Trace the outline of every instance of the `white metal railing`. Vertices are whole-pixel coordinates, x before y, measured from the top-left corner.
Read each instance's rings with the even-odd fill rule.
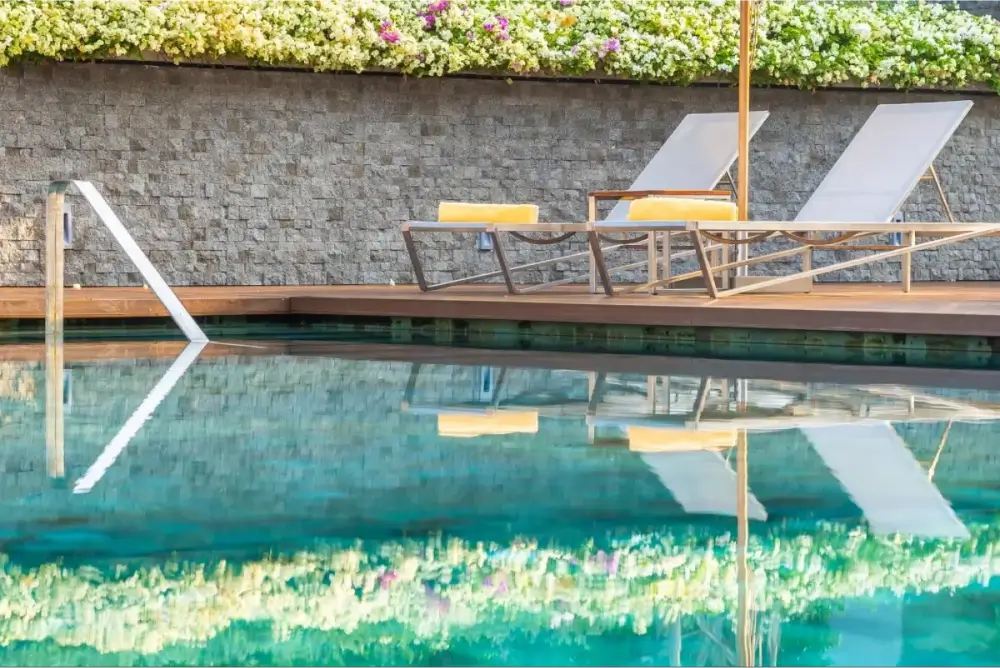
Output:
[[[61,335],[63,331],[64,313],[64,241],[63,218],[66,192],[72,185],[82,195],[128,256],[147,284],[167,310],[171,317],[191,342],[208,342],[207,337],[134,240],[107,202],[90,182],[75,180],[51,181],[48,191],[46,225],[46,335]]]
[[[66,193],[72,185],[82,195],[124,251],[189,341],[188,345],[123,426],[94,463],[73,485],[74,494],[87,493],[94,487],[177,382],[197,359],[208,342],[208,338],[129,233],[107,202],[90,182],[74,180],[50,182],[47,201],[46,227],[46,442],[48,475],[53,479],[62,480],[66,474],[64,460],[64,389],[62,379],[64,368],[64,250],[65,242],[63,221]]]

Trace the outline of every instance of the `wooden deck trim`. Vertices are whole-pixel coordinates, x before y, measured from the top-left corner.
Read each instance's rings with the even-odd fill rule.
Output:
[[[965,283],[961,284],[916,284],[913,293],[903,294],[897,285],[818,284],[812,294],[744,295],[716,301],[700,295],[630,295],[611,298],[587,293],[585,288],[509,296],[498,286],[482,286],[422,293],[412,286],[324,286],[176,288],[179,297],[194,316],[316,315],[400,318],[526,321],[579,324],[754,329],[900,334],[951,337],[1000,337],[1000,283]],[[150,291],[139,288],[91,288],[66,291],[66,317],[71,319],[164,318],[167,313]],[[41,319],[44,315],[44,294],[42,288],[0,288],[0,319]]]

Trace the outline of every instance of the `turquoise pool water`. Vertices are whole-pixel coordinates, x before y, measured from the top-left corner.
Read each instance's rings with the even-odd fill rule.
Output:
[[[46,408],[46,369],[39,361],[0,361],[0,665],[739,665],[825,665],[997,665],[1000,661],[1000,457],[1000,382],[989,372],[875,370],[614,357],[285,342],[278,348],[213,346],[176,364],[172,358],[84,361],[87,352],[66,346],[60,439],[54,407]],[[0,346],[0,359],[31,359],[22,346],[8,355]],[[745,505],[737,492],[742,472],[749,482]],[[742,520],[750,529],[746,546],[737,541]]]

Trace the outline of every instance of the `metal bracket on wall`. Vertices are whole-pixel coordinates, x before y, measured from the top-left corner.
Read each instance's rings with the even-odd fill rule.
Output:
[[[64,221],[65,195],[70,186],[74,185],[128,256],[147,284],[167,310],[171,317],[191,342],[208,342],[207,337],[137,244],[105,200],[90,182],[74,180],[52,181],[48,189],[46,227],[46,335],[62,335],[64,318],[64,248],[65,240]]]

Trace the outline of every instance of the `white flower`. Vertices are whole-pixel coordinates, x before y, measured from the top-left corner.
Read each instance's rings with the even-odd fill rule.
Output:
[[[866,23],[856,23],[851,26],[852,31],[862,39],[867,39],[871,36],[872,32],[871,26]]]

